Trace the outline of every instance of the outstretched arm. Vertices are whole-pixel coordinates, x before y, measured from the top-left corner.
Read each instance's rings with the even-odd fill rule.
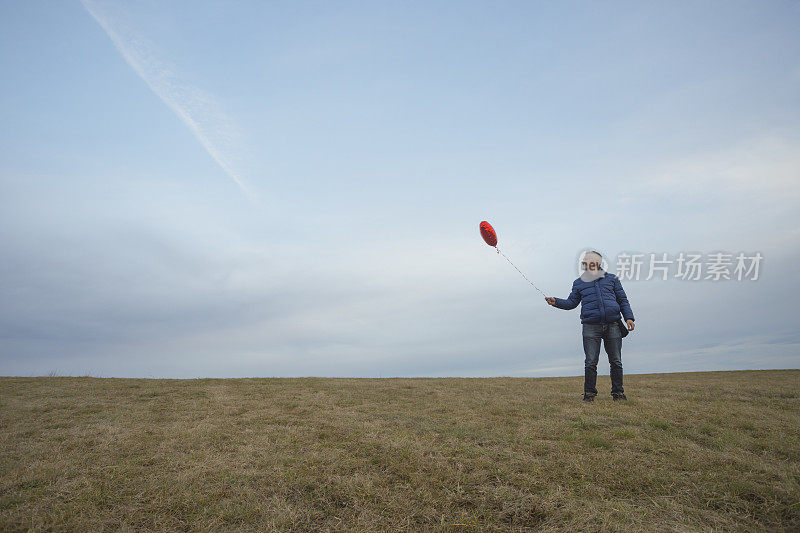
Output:
[[[556,298],[552,297],[546,297],[545,299],[549,305],[566,310],[574,309],[581,301],[581,295],[574,284],[573,285],[572,290],[567,299]]]

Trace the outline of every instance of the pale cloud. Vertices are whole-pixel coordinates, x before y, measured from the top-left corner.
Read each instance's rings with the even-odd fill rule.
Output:
[[[795,202],[800,194],[800,142],[774,136],[768,136],[749,140],[720,150],[702,153],[673,162],[664,168],[655,170],[650,180],[646,180],[645,187],[660,192],[667,190],[677,194],[683,193],[692,194],[714,190],[720,193],[750,194],[756,192],[774,199],[779,198]]]
[[[567,296],[584,246],[598,249],[612,262],[617,252],[761,252],[765,259],[756,282],[624,281],[638,323],[622,350],[626,373],[800,366],[793,294],[800,293],[800,281],[793,274],[800,259],[799,191],[800,135],[795,107],[797,31],[783,8],[763,6],[764,16],[681,7],[665,22],[661,8],[642,12],[647,20],[660,20],[639,48],[606,39],[628,23],[611,14],[590,27],[546,24],[536,33],[487,7],[472,6],[486,16],[455,20],[444,11],[406,6],[318,10],[268,4],[173,3],[84,0],[84,7],[54,2],[45,17],[27,3],[14,4],[20,15],[0,20],[10,40],[25,31],[26,41],[0,58],[11,83],[2,88],[7,133],[0,172],[0,373],[18,375],[49,373],[155,377],[238,376],[406,376],[579,375],[584,371],[579,310],[557,311],[478,235],[477,224],[486,217],[496,226],[502,249],[535,284],[553,296]],[[242,201],[243,184],[258,188],[258,169],[271,169],[269,211]],[[178,116],[216,163],[184,147],[195,142],[178,122],[154,133],[152,125],[173,115],[152,99],[155,94]],[[524,5],[514,21],[541,20],[541,6]],[[573,10],[550,6],[551,20],[572,20]],[[610,46],[588,55],[583,52],[599,39]],[[111,60],[120,72],[97,69]]]
[[[193,86],[176,73],[175,69],[160,58],[158,52],[150,41],[127,24],[122,10],[117,5],[89,0],[82,0],[83,6],[101,26],[126,61],[147,85],[180,119],[229,178],[252,200],[253,194],[245,185],[243,176],[244,159],[241,154],[242,137],[237,128],[211,95]]]

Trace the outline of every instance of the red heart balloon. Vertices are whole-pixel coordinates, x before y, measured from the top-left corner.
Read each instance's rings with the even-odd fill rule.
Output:
[[[488,245],[495,247],[497,244],[497,236],[495,231],[491,224],[486,221],[482,221],[479,226],[481,236]]]

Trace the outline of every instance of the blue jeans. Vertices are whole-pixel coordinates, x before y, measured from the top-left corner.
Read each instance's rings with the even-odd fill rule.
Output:
[[[599,359],[601,341],[602,339],[609,361],[612,386],[611,394],[623,393],[623,374],[621,356],[622,339],[620,330],[617,322],[603,324],[582,324],[583,345],[585,356],[585,376],[584,393],[596,395],[597,364]]]

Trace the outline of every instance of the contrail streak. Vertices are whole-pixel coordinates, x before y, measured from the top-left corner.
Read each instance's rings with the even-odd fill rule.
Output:
[[[242,181],[240,168],[241,162],[237,154],[241,145],[236,129],[230,120],[218,107],[211,96],[183,81],[174,74],[169,67],[157,58],[152,44],[116,19],[105,9],[92,0],[81,0],[84,7],[100,25],[127,62],[155,94],[178,116],[217,164],[252,201],[252,196]]]

